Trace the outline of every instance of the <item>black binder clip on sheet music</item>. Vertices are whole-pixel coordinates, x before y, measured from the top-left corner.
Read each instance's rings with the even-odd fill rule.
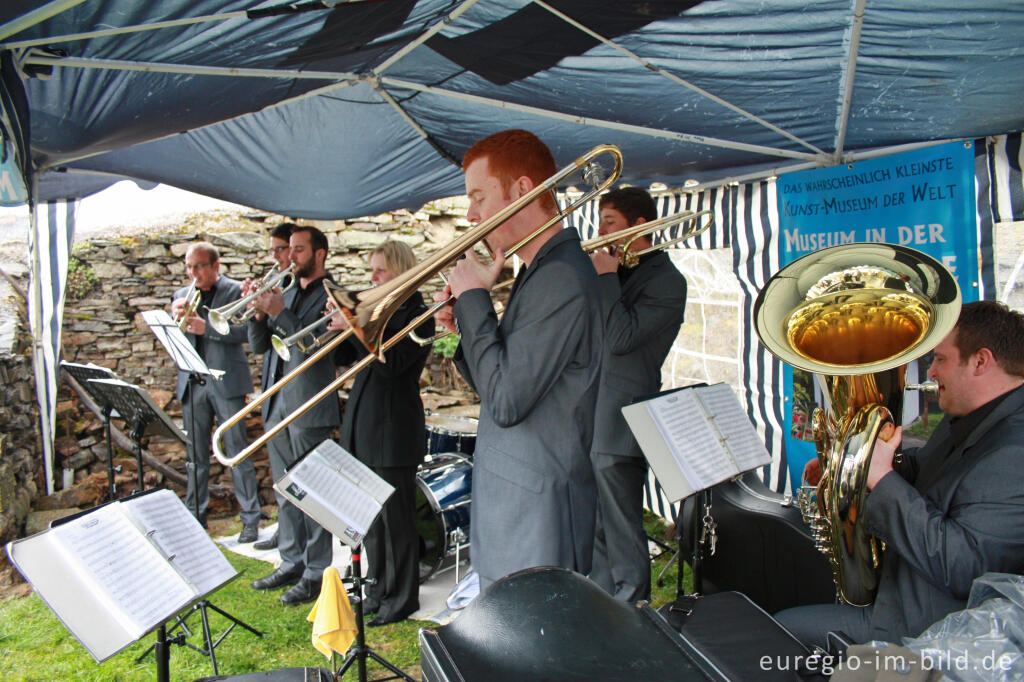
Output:
[[[158,628],[158,680],[168,680],[169,659],[164,622],[239,575],[172,490],[153,490],[104,505],[75,516],[33,536],[6,544],[6,552],[15,566],[74,637],[84,646],[98,664]]]
[[[669,500],[675,502],[699,492],[704,492],[704,509],[710,510],[709,488],[748,471],[770,464],[771,455],[729,385],[720,383],[676,389],[640,399],[621,409],[625,419]],[[713,521],[707,513],[695,529],[693,568],[695,592],[701,592],[700,557],[702,548],[713,552],[715,538]],[[677,586],[677,596],[681,596],[681,569]]]
[[[349,648],[343,663],[336,673],[336,679],[340,680],[352,665],[356,663],[360,682],[366,682],[366,657],[371,658],[391,671],[397,677],[387,678],[416,681],[365,644],[362,598],[361,545],[367,532],[375,521],[387,499],[394,493],[394,488],[365,465],[329,438],[321,443],[293,465],[274,485],[276,491],[352,549],[352,590],[357,629],[356,642]]]

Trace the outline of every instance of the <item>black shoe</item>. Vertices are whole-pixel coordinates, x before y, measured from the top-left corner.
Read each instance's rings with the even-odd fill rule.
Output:
[[[280,602],[286,605],[296,605],[313,601],[318,598],[321,590],[322,580],[321,578],[312,579],[308,578],[301,578],[294,586],[281,595]]]
[[[258,521],[246,524],[243,524],[243,528],[238,537],[238,543],[245,544],[254,542],[258,537],[259,526]]]
[[[271,538],[263,541],[257,542],[253,545],[253,549],[262,551],[267,550],[276,549],[278,545],[279,535],[279,530],[275,530],[275,531]]]
[[[288,585],[293,585],[301,579],[304,567],[300,565],[287,570],[279,568],[268,575],[254,581],[251,585],[253,589],[260,590],[269,590]]]

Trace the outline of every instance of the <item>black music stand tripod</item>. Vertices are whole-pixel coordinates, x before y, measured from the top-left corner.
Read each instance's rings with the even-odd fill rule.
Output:
[[[371,658],[394,674],[388,677],[374,679],[379,680],[393,680],[398,679],[416,682],[416,680],[388,661],[366,644],[364,630],[364,617],[362,591],[363,580],[361,569],[361,555],[363,547],[361,543],[351,548],[352,556],[352,578],[344,578],[343,582],[351,582],[357,631],[355,643],[349,648],[342,665],[336,672],[335,680],[340,680],[353,664],[357,665],[359,682],[367,682],[366,658]]]
[[[188,647],[209,658],[215,675],[219,674],[215,653],[215,649],[234,628],[239,625],[261,638],[264,634],[236,617],[213,604],[208,600],[202,599],[191,607],[188,613],[176,616],[174,625],[167,629],[163,625],[158,631],[157,642],[135,660],[140,663],[153,649],[157,651],[158,665],[161,655],[168,656],[168,645],[175,644]],[[206,365],[193,346],[166,312],[161,309],[143,312],[143,317],[151,329],[173,358],[179,370],[188,374],[188,400],[193,402],[196,387],[204,384],[208,379],[219,380],[219,376],[213,373]],[[193,515],[199,520],[197,476],[195,458],[195,448],[189,448],[186,439],[186,467],[193,496]],[[187,623],[187,618],[197,611],[200,613],[204,646],[198,647],[188,642],[186,638],[193,634]],[[209,608],[232,622],[227,629],[214,640],[209,623]],[[195,434],[195,411],[190,403],[190,434]],[[183,631],[168,639],[167,634],[179,628]]]

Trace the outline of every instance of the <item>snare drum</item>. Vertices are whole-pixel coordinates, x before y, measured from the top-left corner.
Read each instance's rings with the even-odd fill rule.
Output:
[[[472,418],[439,414],[425,416],[426,423],[427,453],[431,455],[439,453],[445,453],[456,452],[471,456],[475,449],[478,420]]]
[[[455,556],[457,546],[461,549],[468,546],[472,479],[472,462],[466,457],[457,453],[440,453],[421,466],[417,474],[417,528],[420,539],[420,582],[425,581],[444,564],[446,560]]]

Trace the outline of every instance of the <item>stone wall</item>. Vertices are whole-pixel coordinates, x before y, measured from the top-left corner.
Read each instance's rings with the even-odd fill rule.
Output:
[[[76,245],[73,256],[96,276],[91,289],[86,276],[76,292],[86,294],[66,303],[63,340],[65,361],[97,364],[114,370],[124,380],[144,386],[156,402],[181,424],[181,405],[172,397],[177,373],[171,358],[143,321],[141,311],[157,308],[168,309],[173,292],[188,283],[184,268],[184,254],[190,244],[200,239],[212,242],[221,251],[221,273],[239,280],[261,276],[272,263],[267,247],[269,230],[284,218],[277,216],[204,214],[173,232],[135,235],[116,239],[96,239]],[[454,238],[457,231],[467,226],[464,209],[455,199],[433,202],[414,214],[402,211],[351,221],[297,221],[317,226],[327,234],[330,246],[327,268],[341,285],[359,288],[369,287],[367,266],[368,252],[390,238],[411,244],[420,260]],[[73,468],[75,482],[106,472],[106,446],[96,419],[81,412],[64,386],[59,419],[68,426],[56,447],[61,458],[56,469]],[[166,465],[183,472],[184,448],[175,440],[155,436],[149,440],[148,451]],[[254,457],[260,483],[262,504],[273,504],[269,464],[265,450]],[[423,384],[428,393],[445,375],[442,358],[433,354]],[[235,503],[231,495],[212,495],[210,515],[233,512]],[[211,463],[211,485],[230,485],[230,473],[215,461]],[[261,433],[262,427],[257,411],[247,422],[251,439]],[[258,388],[261,358],[250,353],[254,385]],[[135,469],[129,453],[118,452],[123,468]],[[146,473],[154,478],[153,483],[179,488],[157,473]],[[427,298],[440,282],[432,282],[422,289]]]
[[[33,501],[41,491],[45,492],[39,425],[31,357],[28,344],[23,343],[12,352],[0,354],[0,421],[3,426],[0,433],[0,545],[20,537],[21,528]],[[22,342],[26,339],[23,331],[17,336]]]

